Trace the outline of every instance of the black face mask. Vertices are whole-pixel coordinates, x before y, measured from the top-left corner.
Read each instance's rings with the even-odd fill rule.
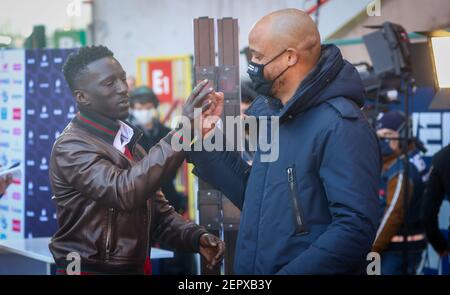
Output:
[[[380,146],[382,155],[385,156],[389,156],[393,154],[394,152],[390,146],[390,140],[388,139],[381,139],[380,142]]]
[[[267,80],[264,76],[264,67],[266,66],[283,54],[288,49],[285,49],[265,64],[258,64],[250,61],[249,63],[247,72],[252,82],[254,88],[257,93],[266,96],[271,96],[271,91],[273,84],[284,72],[288,70],[289,66],[280,73],[277,77],[272,80]]]

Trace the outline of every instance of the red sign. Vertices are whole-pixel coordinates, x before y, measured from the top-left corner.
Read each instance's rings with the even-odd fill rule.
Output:
[[[169,59],[168,61],[154,61],[148,63],[148,85],[154,92],[158,98],[162,103],[171,103],[173,100],[173,91],[172,68],[172,63]]]
[[[21,109],[19,108],[13,108],[13,120],[20,120],[21,118]]]
[[[13,219],[12,222],[12,230],[15,232],[20,232],[21,230],[21,221],[16,219]]]

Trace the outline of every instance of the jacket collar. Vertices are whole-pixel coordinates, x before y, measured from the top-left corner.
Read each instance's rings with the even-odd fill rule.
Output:
[[[110,144],[113,145],[114,140],[120,128],[120,123],[99,113],[80,108],[80,110],[72,121],[74,122],[87,131],[95,136],[100,138]],[[134,134],[129,144],[130,151],[143,134],[141,130],[125,121],[122,121],[126,124],[132,128],[134,132]]]
[[[290,115],[295,115],[299,113],[304,112],[310,108],[325,101],[328,97],[322,97],[320,94],[336,77],[341,70],[344,64],[342,56],[338,48],[333,45],[322,45],[321,51],[321,56],[317,64],[299,85],[293,97],[289,100],[287,104],[283,106],[280,100],[276,98],[262,96],[258,96],[245,113],[251,116],[280,116],[280,122]]]

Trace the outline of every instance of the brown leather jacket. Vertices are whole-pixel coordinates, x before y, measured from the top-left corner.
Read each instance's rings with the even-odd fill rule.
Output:
[[[71,252],[77,252],[81,257],[81,268],[101,271],[138,272],[142,271],[152,241],[157,241],[174,249],[198,252],[200,236],[207,232],[204,228],[185,220],[177,214],[159,190],[161,182],[178,168],[184,159],[183,152],[174,152],[170,145],[171,133],[164,138],[147,153],[136,143],[142,133],[131,125],[134,130],[134,136],[128,145],[133,157],[133,162],[113,146],[114,138],[121,125],[98,114],[83,111],[77,115],[65,129],[53,146],[50,167],[50,179],[57,211],[58,230],[54,235],[49,246],[57,265],[64,267],[67,263],[67,255]]]
[[[402,226],[404,221],[404,200],[405,194],[403,180],[404,175],[403,171],[399,171],[399,172],[387,180],[386,192],[386,206],[381,223],[378,229],[376,237],[372,247],[372,251],[380,253],[387,249],[392,239],[398,232]],[[397,154],[396,154],[383,158],[383,167],[382,172],[384,173],[392,167],[398,160],[401,155]],[[408,181],[409,189],[408,187],[409,194],[408,199],[408,203],[410,203],[413,197],[414,191],[414,183],[410,180]]]

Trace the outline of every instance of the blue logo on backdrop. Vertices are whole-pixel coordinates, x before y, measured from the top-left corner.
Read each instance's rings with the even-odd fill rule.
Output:
[[[1,120],[7,120],[7,108],[1,108],[0,112],[0,116]]]

